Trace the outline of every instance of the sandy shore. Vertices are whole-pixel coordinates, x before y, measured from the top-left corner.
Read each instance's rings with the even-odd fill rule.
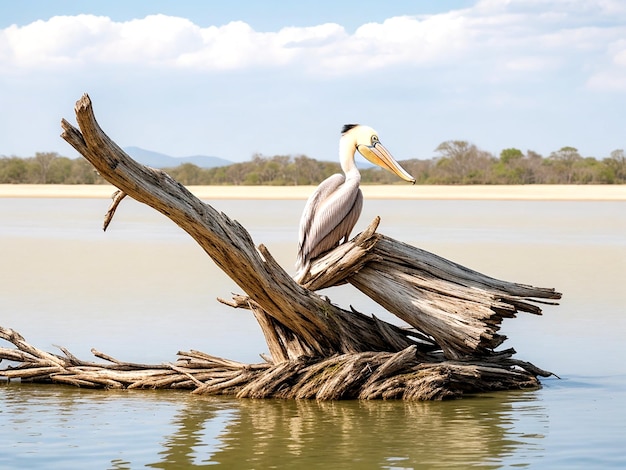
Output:
[[[408,199],[483,200],[578,200],[601,201],[626,201],[626,185],[543,185],[503,186],[492,185],[486,186],[457,186],[363,185],[362,189],[365,197],[372,199]],[[315,188],[311,186],[299,186],[295,187],[275,186],[188,186],[189,190],[201,199],[306,199]],[[109,185],[0,185],[0,197],[9,198],[109,198],[116,188]]]

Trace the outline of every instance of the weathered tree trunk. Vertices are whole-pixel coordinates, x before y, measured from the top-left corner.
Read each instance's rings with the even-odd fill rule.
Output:
[[[21,367],[0,375],[75,383],[79,385],[127,387],[184,387],[207,393],[224,393],[257,397],[274,396],[304,398],[393,398],[422,399],[445,398],[483,390],[519,388],[538,385],[537,376],[549,374],[529,364],[510,358],[515,351],[493,352],[505,338],[497,334],[502,319],[521,311],[542,313],[532,299],[559,299],[555,291],[496,280],[439,257],[376,233],[378,218],[360,235],[317,260],[300,286],[275,261],[263,244],[256,248],[248,232],[241,225],[201,201],[165,173],[139,164],[126,155],[98,126],[87,94],[76,103],[76,116],[80,131],[63,119],[63,138],[88,160],[106,180],[119,188],[105,221],[105,229],[121,200],[127,195],[162,212],[193,237],[202,248],[245,293],[226,303],[251,309],[266,338],[271,357],[267,364],[248,366],[198,353],[179,353],[182,357],[172,366],[141,366],[115,362],[113,367],[80,361],[64,350],[65,358],[38,351],[11,330],[5,328],[3,336],[27,356],[5,349],[0,350],[0,358],[22,361]],[[314,290],[347,282],[352,284],[413,328],[402,328],[355,311],[342,309],[316,294]]]
[[[248,232],[237,222],[204,203],[164,172],[141,165],[124,153],[100,128],[93,113],[89,97],[85,95],[76,104],[76,115],[81,131],[77,130],[66,121],[62,121],[63,137],[93,165],[104,178],[116,186],[125,194],[152,207],[167,216],[193,237],[196,241],[226,274],[230,276],[249,297],[248,304],[258,318],[267,315],[272,319],[266,322],[271,331],[264,329],[267,338],[277,333],[282,345],[271,348],[273,360],[280,361],[297,358],[303,355],[325,357],[338,353],[389,350],[388,342],[375,325],[379,323],[364,315],[338,308],[309,290],[297,284],[276,262],[263,244],[256,248]],[[392,334],[403,348],[413,344],[409,333],[390,325],[385,335]]]
[[[344,245],[317,260],[310,272],[303,280],[306,287],[315,290],[347,281],[392,313],[413,327],[431,337],[442,350],[446,358],[459,359],[489,354],[505,340],[504,336],[497,334],[503,318],[512,317],[519,311],[541,314],[541,309],[532,302],[538,299],[558,299],[562,296],[553,289],[540,288],[497,280],[423,250],[374,233],[378,223],[377,219],[355,241]],[[367,243],[367,256],[354,252],[354,246],[363,246],[362,237],[375,238]]]

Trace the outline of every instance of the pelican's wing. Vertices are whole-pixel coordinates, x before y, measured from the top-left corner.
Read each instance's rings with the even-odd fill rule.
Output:
[[[307,202],[301,219],[297,263],[298,269],[302,269],[309,259],[313,258],[335,247],[340,242],[342,238],[347,237],[358,219],[362,205],[362,195],[358,187],[358,182],[346,182],[344,175],[336,174],[322,182]]]
[[[358,220],[362,210],[363,202],[363,195],[360,189],[357,187],[355,197],[352,206],[339,225],[335,228],[336,233],[331,233],[330,238],[336,238],[339,242],[344,238],[344,242],[348,240],[351,232]]]
[[[340,174],[334,174],[322,182],[311,195],[307,201],[300,221],[299,232],[298,252],[296,265],[298,269],[302,268],[309,257],[309,253],[314,240],[312,240],[312,228],[315,219],[323,203],[345,181],[345,177]],[[318,223],[315,223],[316,226],[315,231],[319,231]]]

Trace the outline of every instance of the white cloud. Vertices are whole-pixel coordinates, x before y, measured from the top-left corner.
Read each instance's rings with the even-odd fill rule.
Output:
[[[137,61],[152,64],[167,64],[179,57],[181,51],[200,50],[203,46],[202,30],[190,21],[186,19],[161,15],[153,15],[145,18],[121,23],[112,23],[106,35],[110,38],[107,43],[102,45],[100,59],[104,62],[111,62],[122,61],[126,62]]]
[[[13,25],[4,30],[0,40],[7,52],[0,57],[3,63],[19,67],[33,68],[47,67],[53,65],[62,65],[80,60],[85,53],[86,45],[90,46],[103,45],[107,39],[106,34],[113,24],[109,18],[87,15],[78,15],[80,16],[68,17],[58,16],[46,21],[39,20],[23,27]]]
[[[391,17],[350,30],[333,23],[260,32],[243,22],[205,27],[183,18],[159,15],[123,22],[92,15],[68,16],[0,29],[0,101],[7,112],[0,116],[0,154],[28,155],[44,150],[67,152],[67,146],[58,136],[59,117],[72,118],[72,103],[85,91],[98,103],[98,118],[120,145],[136,145],[176,155],[206,153],[241,161],[257,151],[265,154],[303,152],[315,158],[332,158],[336,152],[335,132],[342,122],[363,121],[386,133],[398,154],[429,156],[439,142],[452,138],[468,139],[495,152],[499,146],[526,146],[542,153],[570,144],[600,156],[615,148],[622,148],[626,87],[626,2],[563,0],[493,0],[479,2],[468,8],[430,15]]]
[[[467,49],[470,39],[466,19],[455,12],[425,17],[396,17],[388,19],[381,23],[372,23],[364,25],[356,30],[353,36],[346,39],[341,59],[348,62],[349,66],[359,66],[363,69],[376,68],[397,65],[409,65],[416,66],[429,64],[434,65],[449,62],[457,57],[459,53]]]
[[[35,69],[86,65],[181,68],[200,71],[292,67],[301,73],[351,75],[384,68],[469,67],[486,77],[506,69],[514,71],[517,76],[558,69],[561,65],[580,70],[594,70],[597,75],[604,66],[598,58],[608,53],[608,45],[626,36],[626,23],[617,19],[626,17],[626,9],[621,2],[606,0],[589,1],[575,0],[483,0],[471,8],[433,15],[393,17],[381,22],[363,25],[350,35],[338,24],[327,24],[304,28],[290,27],[274,32],[258,32],[242,21],[220,26],[201,27],[184,18],[155,15],[126,22],[116,22],[106,17],[89,15],[61,16],[19,27],[14,25],[0,31],[0,66],[4,69]],[[618,63],[624,59],[617,53],[613,60]]]
[[[279,41],[282,46],[287,47],[311,48],[324,46],[340,40],[344,40],[347,36],[345,29],[340,25],[333,23],[328,23],[311,27],[287,27],[280,30],[278,34]]]
[[[622,92],[626,91],[626,39],[622,39],[611,43],[608,47],[606,64],[602,67],[593,74],[592,74],[587,83],[588,87],[596,91],[611,92],[617,91]]]
[[[201,30],[202,42],[202,47],[192,51],[182,49],[181,53],[176,61],[176,65],[203,70],[219,69],[239,69],[260,66],[264,67],[282,65],[288,62],[295,54],[295,50],[285,46],[289,41],[290,35],[288,31],[285,39],[281,38],[281,33],[263,33],[254,31],[249,25],[243,22],[238,21],[219,27],[210,27]],[[304,31],[304,38],[309,38],[311,31]]]
[[[615,42],[615,43],[611,45],[611,49],[613,49],[613,63],[618,66],[626,67],[626,39]]]

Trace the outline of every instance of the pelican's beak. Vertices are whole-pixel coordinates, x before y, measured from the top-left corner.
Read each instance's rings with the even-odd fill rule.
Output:
[[[369,161],[395,174],[406,181],[414,184],[416,180],[407,171],[402,168],[389,152],[380,142],[377,142],[373,145],[361,145],[357,146],[357,150]]]

